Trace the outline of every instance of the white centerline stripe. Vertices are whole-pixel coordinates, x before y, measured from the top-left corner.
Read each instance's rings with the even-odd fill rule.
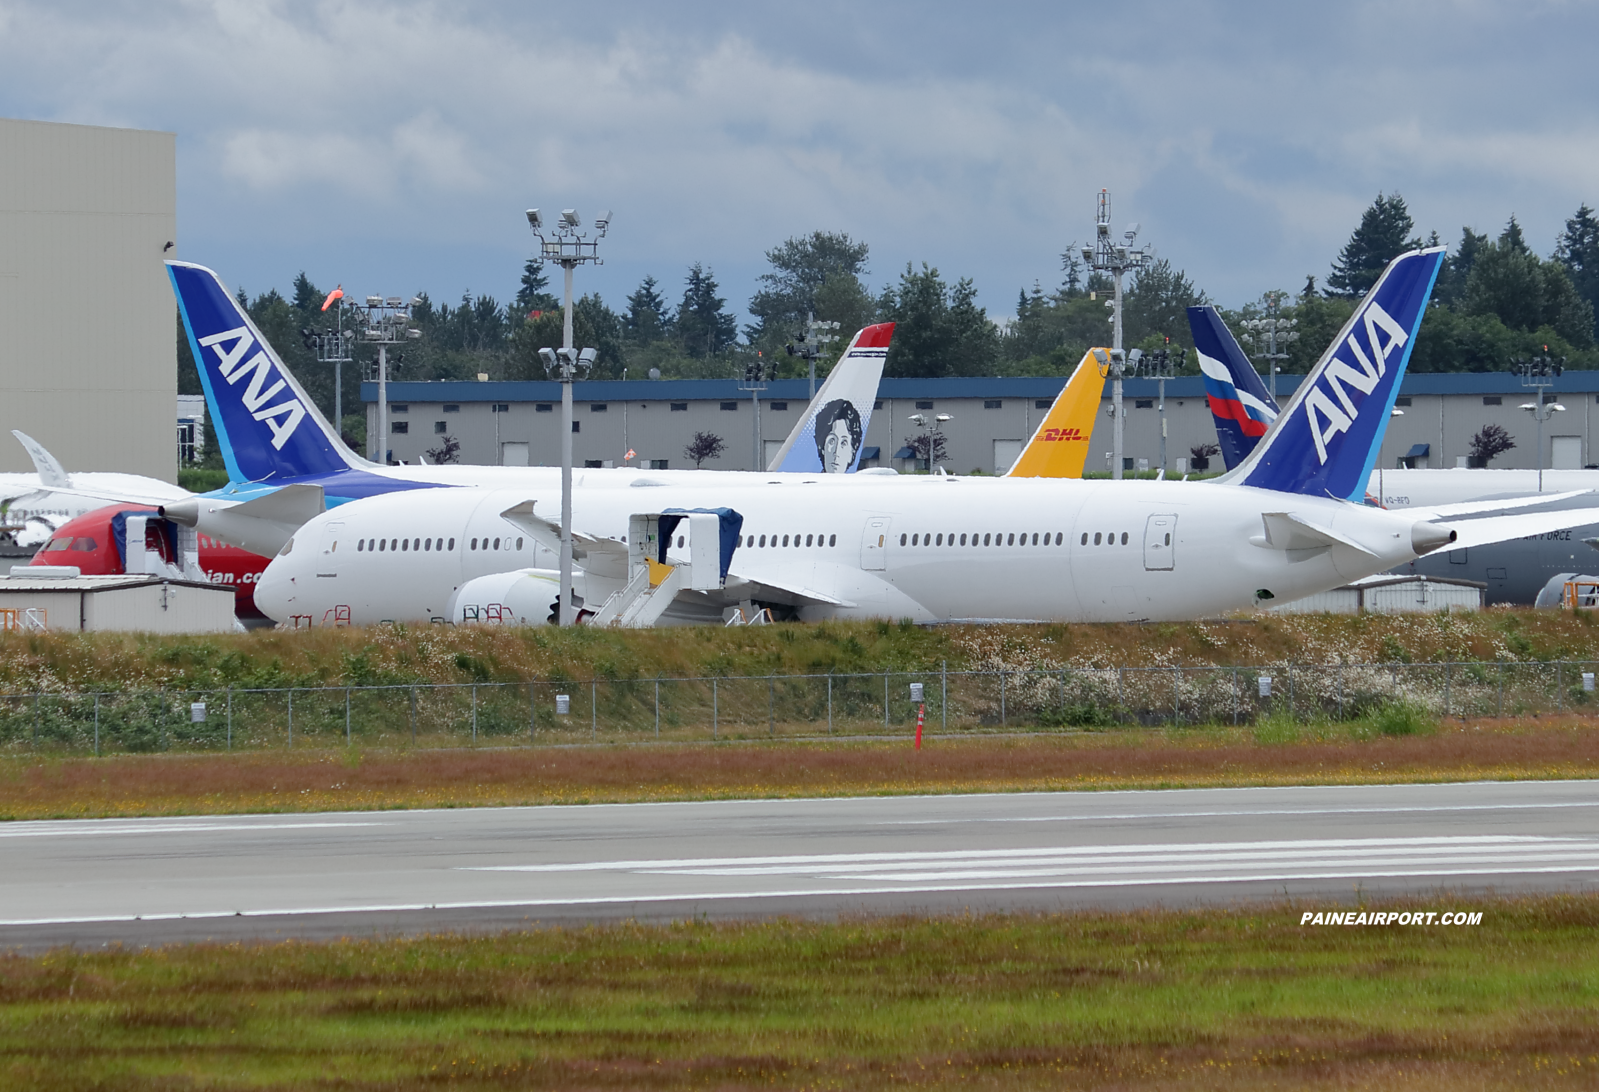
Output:
[[[0,825],[0,838],[121,835],[131,834],[148,835],[218,831],[243,832],[296,829],[370,827],[389,825],[378,821],[286,821],[265,823],[257,822],[245,824],[199,823],[123,827],[117,826],[99,826],[76,828],[7,828]]]
[[[1594,865],[1566,867],[1426,870],[1422,871],[1315,873],[1278,873],[1265,875],[1181,876],[1039,883],[824,888],[745,892],[686,892],[654,895],[470,901],[458,902],[309,907],[85,917],[0,920],[0,927],[64,924],[120,923],[136,921],[204,920],[238,917],[258,917],[443,910],[536,908],[549,906],[618,905],[686,901],[741,900],[763,898],[826,897],[890,894],[894,895],[1151,886],[1163,884],[1185,885],[1233,882],[1287,882],[1300,880],[1407,878],[1441,878],[1458,876],[1541,875],[1593,872]]]
[[[1599,800],[1591,801],[1549,802],[1509,804],[1319,808],[1251,809],[1244,808],[1219,810],[1041,816],[962,817],[933,819],[879,821],[879,826],[916,825],[939,825],[965,823],[1022,823],[1106,821],[1225,817],[1412,813],[1585,808],[1599,807]]]

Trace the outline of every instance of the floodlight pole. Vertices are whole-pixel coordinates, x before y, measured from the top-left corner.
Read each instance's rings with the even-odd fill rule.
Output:
[[[1269,369],[1269,391],[1274,402],[1276,401],[1276,380],[1281,363],[1290,357],[1286,351],[1279,351],[1279,342],[1285,346],[1297,340],[1300,334],[1294,329],[1298,320],[1279,317],[1279,308],[1285,293],[1272,291],[1265,294],[1266,304],[1266,314],[1264,318],[1246,321],[1242,325],[1253,333],[1258,344],[1261,339],[1265,338],[1267,350],[1265,354]]]
[[[345,311],[347,303],[341,299],[338,307],[336,328],[317,331],[305,328],[301,331],[305,346],[314,353],[319,363],[333,363],[335,371],[334,424],[336,432],[342,437],[342,363],[352,361],[351,350],[355,337],[354,333],[345,329]]]
[[[1557,403],[1544,403],[1544,391],[1555,384],[1555,379],[1562,375],[1565,357],[1550,357],[1546,351],[1544,355],[1512,362],[1510,371],[1520,377],[1522,387],[1532,389],[1536,392],[1536,402],[1522,406],[1533,413],[1537,426],[1537,451],[1538,493],[1543,492],[1543,457],[1542,434],[1544,422],[1552,417],[1555,412],[1563,411],[1564,407]]]
[[[547,368],[562,386],[561,493],[560,586],[557,619],[559,626],[571,626],[577,620],[573,601],[572,490],[573,446],[572,442],[573,410],[572,384],[580,364],[580,355],[575,351],[573,332],[573,274],[576,266],[588,262],[603,264],[597,253],[598,240],[607,234],[611,213],[605,212],[595,218],[596,232],[592,239],[580,229],[580,220],[575,210],[564,210],[554,224],[546,226],[538,208],[526,211],[529,226],[541,243],[539,256],[542,261],[560,265],[564,273],[563,347],[556,364],[546,350],[540,351]],[[594,354],[585,349],[590,364]]]
[[[412,308],[420,304],[416,297],[408,304],[400,297],[367,296],[363,304],[352,305],[365,313],[365,326],[361,338],[378,347],[377,375],[379,399],[378,432],[375,447],[369,442],[369,458],[387,465],[390,453],[387,438],[389,428],[387,390],[388,371],[387,348],[404,341],[420,339],[422,331],[410,325]]]
[[[1098,195],[1095,245],[1081,248],[1085,264],[1095,271],[1112,273],[1114,283],[1114,297],[1108,304],[1112,312],[1113,352],[1110,356],[1108,373],[1113,382],[1113,457],[1112,476],[1116,481],[1123,478],[1123,432],[1124,428],[1123,383],[1125,364],[1123,353],[1123,276],[1128,270],[1139,270],[1150,256],[1150,249],[1133,250],[1131,246],[1139,230],[1136,224],[1124,232],[1124,243],[1115,244],[1111,237],[1109,193],[1103,188]]]
[[[759,400],[760,393],[767,389],[771,371],[775,373],[775,362],[771,366],[767,375],[763,380],[763,361],[758,355],[754,363],[746,366],[744,379],[738,388],[751,392],[753,422],[752,427],[752,439],[753,447],[752,470],[758,472],[766,470],[763,450]]]

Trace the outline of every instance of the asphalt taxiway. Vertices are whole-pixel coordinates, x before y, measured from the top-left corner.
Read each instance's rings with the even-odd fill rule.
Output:
[[[616,920],[879,913],[1219,905],[1285,897],[1349,900],[1365,895],[1593,890],[1599,881],[1599,781],[1569,781],[740,801],[33,822],[0,824],[0,946],[32,950],[52,945],[357,936]]]

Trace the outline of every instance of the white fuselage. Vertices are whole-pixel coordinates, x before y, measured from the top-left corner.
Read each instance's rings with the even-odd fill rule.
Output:
[[[1386,508],[1397,509],[1464,503],[1478,500],[1529,496],[1540,492],[1538,471],[1523,469],[1469,469],[1463,468],[1373,470],[1367,491]],[[1542,492],[1549,494],[1599,490],[1599,470],[1546,470],[1542,472]]]
[[[1411,518],[1362,506],[1242,487],[1160,482],[1105,482],[1080,480],[751,474],[672,482],[671,488],[585,488],[573,494],[576,531],[622,541],[631,514],[724,506],[743,515],[742,541],[732,560],[731,576],[795,592],[802,617],[893,617],[927,621],[977,619],[1094,621],[1195,618],[1252,605],[1262,590],[1279,602],[1326,589],[1412,559]],[[306,524],[263,574],[255,595],[258,606],[279,622],[297,616],[318,622],[339,608],[352,623],[442,618],[456,589],[476,576],[550,564],[550,555],[499,513],[530,499],[548,517],[559,512],[559,489],[439,490],[375,497],[341,506]],[[1370,553],[1343,545],[1287,550],[1265,541],[1263,514],[1293,512],[1365,545]],[[425,549],[365,549],[378,540]]]

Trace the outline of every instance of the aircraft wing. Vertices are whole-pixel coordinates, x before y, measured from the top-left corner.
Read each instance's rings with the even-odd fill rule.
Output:
[[[574,529],[572,536],[574,560],[597,575],[625,579],[628,565],[628,549],[626,544],[606,537],[594,535]],[[541,546],[558,556],[561,548],[561,525],[535,512],[536,501],[528,500],[511,507],[501,513],[502,518],[525,532]]]
[[[1590,491],[1577,490],[1554,494],[1538,494],[1520,497],[1482,500],[1446,505],[1401,509],[1397,510],[1415,514],[1420,518],[1432,520],[1446,520],[1456,517],[1492,512],[1503,512],[1509,510],[1559,502],[1586,495]]]
[[[747,600],[759,600],[777,602],[795,606],[821,605],[852,607],[856,604],[830,596],[823,592],[797,584],[747,578],[730,571],[718,597],[735,604]]]
[[[1599,506],[1580,509],[1566,509],[1548,512],[1527,513],[1438,522],[1437,526],[1456,532],[1456,539],[1446,547],[1451,550],[1459,550],[1545,534],[1599,523]]]

